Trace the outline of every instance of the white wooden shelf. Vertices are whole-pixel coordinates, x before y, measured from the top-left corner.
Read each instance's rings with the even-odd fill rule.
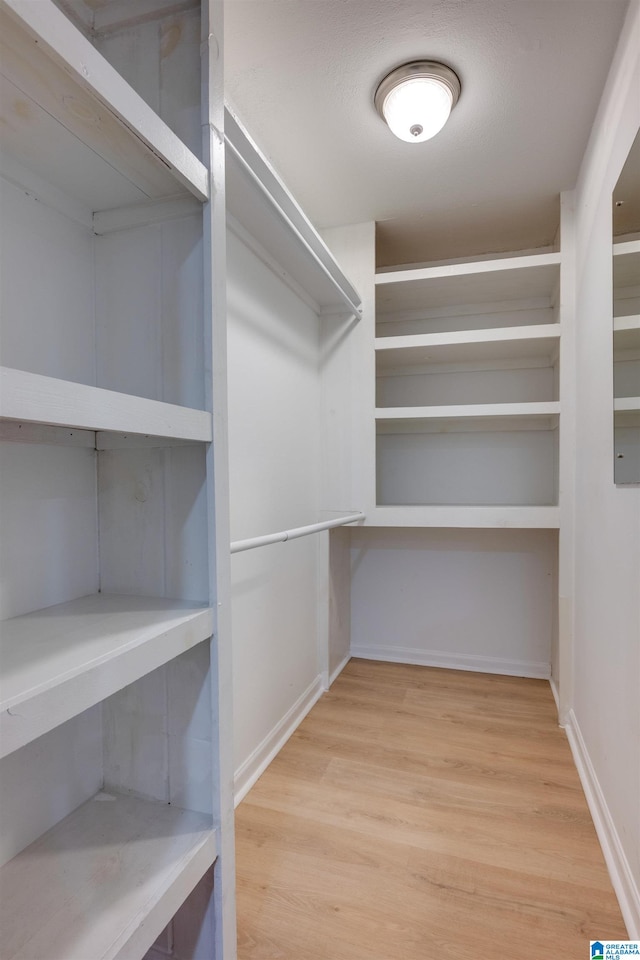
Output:
[[[94,387],[0,366],[0,417],[9,420],[98,431],[109,431],[136,435],[172,438],[184,440],[210,442],[212,437],[212,416],[207,412]]]
[[[465,506],[448,505],[444,506],[414,505],[416,506],[377,506],[369,512],[363,526],[380,527],[419,527],[464,528],[545,529],[555,529],[559,527],[559,508],[555,506]]]
[[[614,403],[614,410],[616,413],[631,412],[640,412],[640,396],[636,397],[627,397],[615,398]]]
[[[640,286],[640,240],[619,242],[613,245],[613,272],[615,297],[625,288]]]
[[[547,253],[491,260],[406,269],[377,274],[375,279],[376,287],[376,307],[378,319],[384,319],[384,315],[419,310],[429,310],[463,304],[478,304],[511,301],[535,300],[542,298],[552,301],[558,289],[561,257],[559,253]]]
[[[71,960],[121,960],[143,956],[172,916],[216,858],[216,836],[209,817],[165,804],[101,792],[77,809],[2,868],[0,882],[3,892],[1,910],[4,960],[31,960],[53,956]]]
[[[5,756],[56,726],[99,702],[212,635],[213,623],[211,608],[189,602],[145,597],[96,594],[4,621],[0,638],[0,756]]]
[[[361,301],[357,292],[340,268],[325,243],[275,172],[234,115],[227,109],[225,113],[226,171],[226,194],[229,226],[270,266],[275,269],[284,280],[307,296],[319,313],[347,312],[360,317]]]
[[[633,315],[614,318],[614,348],[616,351],[621,350],[640,350],[640,315]]]
[[[0,91],[3,147],[15,161],[24,161],[30,171],[93,211],[188,194],[204,202],[209,196],[209,175],[200,161],[50,0],[3,0],[0,9],[0,65],[2,80]]]
[[[614,241],[613,252],[614,257],[631,255],[635,254],[640,255],[640,240]]]
[[[640,427],[640,401],[635,409],[622,409],[616,408],[614,411],[614,424],[616,429],[621,428],[636,428]]]
[[[556,324],[541,324],[509,328],[501,328],[376,338],[375,345],[378,372],[383,373],[405,367],[428,363],[456,363],[519,360],[546,360],[551,364],[559,352],[560,326]]]
[[[530,420],[535,417],[556,420],[560,412],[560,403],[556,401],[542,402],[474,404],[447,405],[416,407],[402,407],[376,408],[375,416],[378,422],[408,422],[415,421],[448,420],[467,421],[472,429],[475,421],[482,421],[485,426],[489,420],[499,426],[500,422],[508,421],[509,428],[519,429],[516,420]]]

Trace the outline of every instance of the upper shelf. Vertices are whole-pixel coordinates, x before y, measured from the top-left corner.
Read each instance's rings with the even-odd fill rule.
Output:
[[[378,374],[383,374],[400,368],[429,363],[446,363],[498,361],[526,359],[552,362],[557,354],[561,327],[557,324],[541,324],[510,328],[502,328],[377,338],[375,342]]]
[[[211,636],[213,629],[211,608],[190,602],[143,597],[96,594],[4,621],[0,643],[2,671],[0,679],[0,756],[4,756],[102,700]]]
[[[560,253],[547,253],[392,271],[375,275],[377,314],[385,314],[466,304],[480,304],[544,298],[551,302],[557,295],[561,257]]]
[[[0,366],[0,419],[96,431],[105,431],[192,441],[210,442],[212,438],[212,417],[208,412],[125,394],[110,390]]]
[[[226,108],[225,113],[226,168],[226,194],[230,225],[239,224],[242,232],[251,236],[253,250],[269,262],[274,260],[285,274],[310,297],[321,312],[348,312],[360,316],[361,300],[356,290],[344,275],[325,243],[275,172],[234,115]]]
[[[13,166],[25,162],[32,172],[93,211],[188,194],[204,202],[209,196],[208,170],[186,146],[50,0],[0,0],[0,93],[3,148]]]

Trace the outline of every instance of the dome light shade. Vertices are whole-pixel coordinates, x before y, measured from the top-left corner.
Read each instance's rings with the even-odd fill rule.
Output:
[[[431,61],[415,61],[396,68],[382,80],[376,91],[374,100],[376,108],[395,136],[407,142],[418,143],[432,138],[442,129],[459,97],[461,88],[459,78],[448,66]]]

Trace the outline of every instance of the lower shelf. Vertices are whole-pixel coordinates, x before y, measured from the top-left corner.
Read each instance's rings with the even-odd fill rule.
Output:
[[[50,607],[3,622],[0,649],[2,672],[0,679],[0,758],[102,700],[211,636],[213,629],[212,610],[203,604],[160,598],[98,594]]]
[[[161,803],[100,792],[1,868],[0,883],[3,892],[0,910],[4,960],[124,960],[143,955],[217,857],[216,836],[209,817]]]

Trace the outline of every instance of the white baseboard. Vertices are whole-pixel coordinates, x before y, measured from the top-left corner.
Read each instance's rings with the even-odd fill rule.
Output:
[[[551,689],[555,702],[558,713],[558,717],[560,714],[560,708],[559,693],[556,682],[553,677],[549,677],[549,681]],[[564,726],[563,723],[559,725]]]
[[[471,671],[540,679],[550,679],[550,663],[534,662],[454,653],[398,647],[366,646],[351,646],[351,656],[357,658]]]
[[[322,675],[319,675],[238,769],[234,776],[235,807],[237,806],[265,770],[321,696],[325,691]]]
[[[573,709],[569,711],[565,728],[574,759],[612,882],[629,936],[631,940],[640,939],[640,894],[591,761]]]
[[[329,678],[328,687],[329,689],[333,684],[334,682],[344,669],[351,659],[351,654],[349,653],[338,665],[331,674]]]

